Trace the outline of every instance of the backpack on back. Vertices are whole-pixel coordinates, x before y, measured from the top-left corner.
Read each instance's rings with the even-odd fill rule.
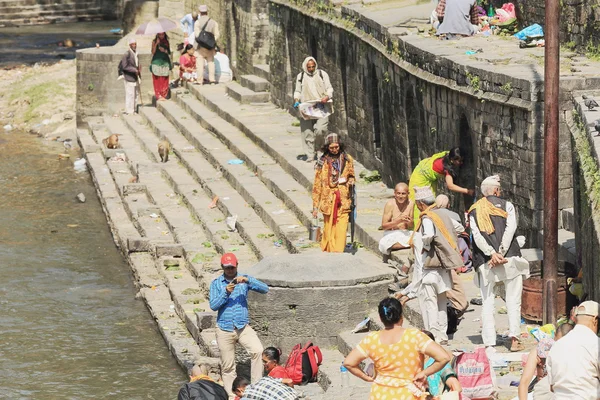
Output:
[[[323,360],[322,354],[318,346],[314,346],[312,342],[307,342],[303,348],[301,344],[294,346],[288,358],[285,369],[295,385],[302,384],[306,384],[310,382],[316,382],[317,379],[318,369]]]

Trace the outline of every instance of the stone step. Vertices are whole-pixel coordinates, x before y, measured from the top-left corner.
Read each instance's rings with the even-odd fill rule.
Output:
[[[341,383],[341,378],[340,367],[345,357],[338,350],[322,348],[323,358],[324,361],[319,370],[322,375],[319,380],[319,384],[325,391],[325,398],[334,400],[368,398],[371,387],[371,384],[364,381],[350,374],[349,380],[350,388],[342,388]]]
[[[268,188],[274,194],[291,210],[306,228],[310,229],[312,221],[311,211],[312,207],[312,198],[309,192],[281,168],[272,157],[253,142],[242,132],[218,116],[219,115],[211,111],[203,104],[193,96],[185,95],[175,92],[176,101],[194,120],[199,122],[203,127],[214,134],[236,157],[243,160]]]
[[[558,261],[565,261],[573,265],[578,265],[577,260],[577,255],[575,245],[575,234],[565,229],[558,229]],[[539,243],[543,243],[544,234],[542,229],[538,233],[538,239]]]
[[[176,239],[183,245],[191,271],[201,283],[203,290],[207,292],[213,274],[220,271],[220,266],[214,252],[215,249],[219,254],[235,250],[242,271],[247,266],[252,265],[258,260],[249,247],[244,245],[244,241],[237,232],[227,232],[223,222],[226,216],[217,208],[208,209],[207,205],[212,201],[204,192],[202,188],[188,173],[180,164],[168,163],[162,166],[162,176],[170,187],[171,191],[163,186],[162,190],[166,193],[172,191],[177,194],[176,200],[178,205],[181,201],[191,214],[191,226],[198,226],[198,224],[204,228],[205,238],[201,240],[189,240],[185,234],[174,231]],[[149,155],[137,145],[134,150],[128,143],[129,129],[120,118],[106,117],[105,122],[111,133],[122,132],[121,143],[128,154],[135,154],[137,158],[129,160],[139,163],[150,163]],[[145,138],[154,142],[154,138],[151,134]]]
[[[269,101],[270,97],[270,92],[256,92],[252,90],[242,86],[236,82],[231,82],[226,85],[227,94],[232,98],[239,102],[243,104],[256,103],[264,103]]]
[[[268,92],[270,89],[270,85],[269,81],[265,79],[255,75],[242,75],[240,78],[240,82],[242,86],[247,88],[255,92]]]
[[[147,107],[140,112],[147,118],[152,118],[154,129],[159,130],[160,134],[168,139],[174,152],[178,157],[183,166],[202,187],[209,197],[220,196],[216,206],[226,215],[238,215],[237,228],[247,244],[251,246],[257,257],[275,256],[279,254],[287,253],[286,248],[273,246],[273,233],[233,187],[222,177],[221,173],[214,169],[206,159],[190,145],[186,138],[161,114],[155,108]],[[172,102],[164,102],[164,104],[172,104]],[[137,129],[150,129],[145,127]]]
[[[192,145],[202,152],[211,164],[222,171],[223,175],[262,219],[283,242],[289,251],[294,253],[311,250],[312,245],[307,244],[308,231],[295,216],[260,180],[253,171],[245,165],[231,165],[227,162],[238,157],[228,149],[223,148],[223,144],[209,132],[203,128],[180,107],[172,102],[164,102],[159,105],[159,109],[177,128],[188,140]],[[265,163],[274,162],[265,159]]]
[[[575,231],[575,226],[574,209],[572,208],[565,208],[567,209],[562,209],[559,214],[560,221],[559,222],[559,226],[568,231],[574,233]]]
[[[309,191],[313,189],[314,169],[313,165],[296,159],[301,148],[300,129],[292,125],[298,121],[284,111],[272,105],[259,106],[251,105],[242,105],[224,96],[224,88],[215,86],[199,89],[193,86],[188,86],[189,90],[212,111],[239,129],[275,160],[284,170]],[[383,234],[378,228],[381,224],[381,216],[384,205],[388,198],[392,198],[392,189],[388,188],[381,182],[368,183],[358,178],[364,167],[359,163],[355,161],[355,173],[357,177],[358,215],[356,227],[356,239],[373,252],[378,253],[378,243]]]
[[[268,81],[269,81],[270,77],[270,66],[267,64],[255,64],[257,65],[253,65],[254,73],[257,76]]]
[[[52,12],[50,14],[41,16],[35,12],[15,15],[10,18],[0,18],[0,27],[19,26],[24,25],[43,24],[62,23],[86,21],[95,21],[104,19],[101,8],[100,10],[71,15],[65,15],[66,11]]]
[[[0,3],[0,12],[5,19],[11,18],[13,16],[33,16],[33,13],[37,13],[41,16],[56,14],[57,11],[67,15],[65,11],[69,11],[68,15],[75,16],[81,13],[90,14],[93,12],[102,12],[101,7],[94,7],[95,3],[93,2],[60,2],[62,3],[25,5]]]

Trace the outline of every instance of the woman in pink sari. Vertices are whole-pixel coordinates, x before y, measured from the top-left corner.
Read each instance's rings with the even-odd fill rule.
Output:
[[[187,82],[197,82],[196,62],[196,58],[194,55],[194,48],[191,44],[187,44],[185,47],[179,60],[180,66],[180,79]]]

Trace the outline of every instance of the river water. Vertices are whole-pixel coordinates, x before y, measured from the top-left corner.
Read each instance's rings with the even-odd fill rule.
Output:
[[[112,46],[122,37],[110,33],[111,28],[120,28],[120,23],[116,21],[101,21],[99,22],[85,22],[62,24],[41,25],[0,28],[0,67],[27,64],[32,64],[38,62],[51,63],[63,59],[75,59],[75,53],[77,49],[93,47],[97,44],[101,46]],[[69,48],[57,45],[61,42],[65,43],[66,38],[74,42],[74,47]]]
[[[186,376],[171,355],[143,301],[136,299],[130,269],[114,244],[89,174],[74,172],[71,160],[58,161],[57,154],[65,152],[60,143],[45,141],[29,134],[11,132],[0,134],[0,333],[0,399],[174,399]],[[83,192],[88,200],[82,204],[74,196]]]

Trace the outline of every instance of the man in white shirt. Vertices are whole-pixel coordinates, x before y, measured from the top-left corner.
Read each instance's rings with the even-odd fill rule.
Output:
[[[221,83],[226,83],[232,81],[232,71],[230,67],[230,61],[229,57],[225,53],[224,47],[218,46],[214,57],[215,69],[215,76],[216,82]],[[205,69],[204,74],[204,80],[209,82],[209,76],[208,71],[209,70]]]
[[[494,290],[496,283],[503,282],[506,289],[506,303],[509,322],[509,335],[511,339],[510,351],[520,351],[524,348],[518,340],[521,332],[520,326],[521,318],[521,300],[523,285],[523,279],[529,278],[529,263],[521,257],[520,247],[515,237],[517,225],[517,220],[514,206],[509,202],[500,198],[501,193],[500,180],[499,176],[495,175],[487,178],[481,183],[481,191],[484,197],[476,202],[469,210],[469,218],[473,239],[473,266],[476,271],[474,278],[476,286],[480,288],[483,303],[482,308],[482,337],[484,345],[488,347],[496,345]]]
[[[554,344],[547,357],[546,364],[550,386],[557,400],[595,400],[600,399],[600,365],[599,361],[600,339],[597,335],[598,331],[598,318],[600,305],[593,301],[585,301],[576,308],[576,326],[569,334]]]
[[[456,253],[453,260],[455,264],[454,268],[463,267],[462,259],[457,249],[457,234],[463,232],[464,228],[460,222],[453,220],[450,216],[451,211],[444,209],[430,209],[435,203],[435,198],[430,187],[415,187],[415,203],[421,213],[419,222],[415,228],[412,245],[415,257],[415,263],[411,284],[396,296],[403,304],[410,299],[418,297],[425,330],[429,330],[440,344],[447,344],[448,339],[447,332],[448,328],[447,307],[447,292],[452,290],[451,266],[446,259],[439,261],[444,265],[437,267],[429,267],[429,259],[434,253],[439,257],[447,252],[438,250],[434,252],[433,246],[446,246],[448,252],[454,251]]]

